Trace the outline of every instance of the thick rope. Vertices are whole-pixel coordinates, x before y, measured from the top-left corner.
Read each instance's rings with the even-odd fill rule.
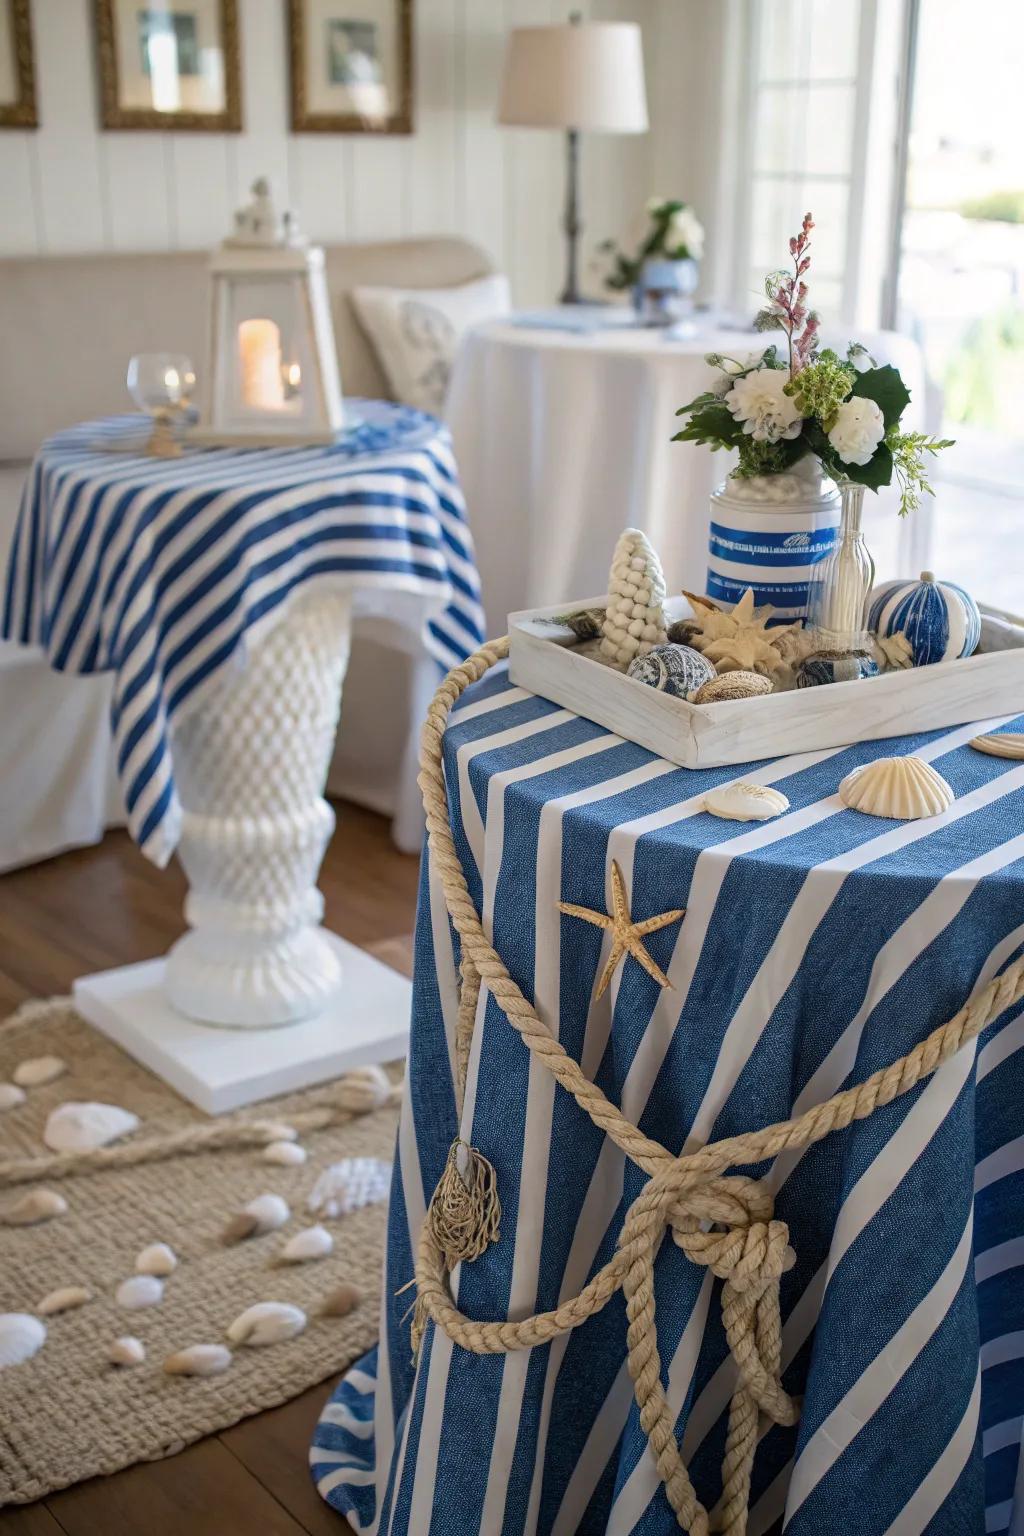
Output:
[[[732,1400],[723,1470],[723,1490],[712,1528],[729,1536],[744,1536],[760,1411],[779,1424],[795,1424],[799,1408],[781,1384],[780,1276],[794,1262],[785,1222],[773,1220],[771,1194],[757,1181],[724,1172],[805,1148],[869,1115],[920,1083],[1024,995],[1024,957],[982,988],[957,1014],[896,1062],[791,1120],[721,1140],[677,1157],[645,1135],[585,1076],[514,982],[481,925],[453,842],[441,746],[450,710],[461,693],[508,654],[507,637],[485,645],[449,674],[435,695],[423,729],[419,783],[423,793],[432,863],[441,876],[446,902],[462,944],[463,1003],[456,1032],[457,1098],[461,1105],[479,985],[484,984],[528,1048],[589,1116],[650,1179],[627,1213],[614,1255],[580,1292],[551,1311],[518,1320],[477,1321],[464,1315],[452,1300],[446,1277],[451,1267],[429,1210],[420,1235],[416,1265],[419,1318],[430,1317],[457,1345],[480,1354],[531,1348],[575,1328],[599,1311],[621,1286],[626,1300],[628,1364],[641,1421],[678,1524],[693,1536],[707,1536],[713,1524],[696,1496],[675,1440],[674,1416],[663,1388],[655,1323],[654,1262],[667,1231],[693,1263],[705,1266],[725,1282],[721,1299],[723,1322],[740,1380]]]

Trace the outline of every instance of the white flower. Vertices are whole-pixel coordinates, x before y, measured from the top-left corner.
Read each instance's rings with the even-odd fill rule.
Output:
[[[704,241],[704,228],[691,208],[687,206],[675,212],[670,219],[666,233],[665,247],[670,252],[685,246],[690,257],[698,260],[702,257]]]
[[[764,367],[735,380],[731,389],[725,396],[725,402],[735,419],[743,423],[743,431],[757,441],[772,443],[798,437],[803,421],[791,397],[782,392],[789,381],[789,370]]]
[[[839,406],[835,422],[828,434],[829,441],[841,460],[846,463],[861,466],[868,464],[885,433],[883,413],[875,401],[860,397],[853,397]]]

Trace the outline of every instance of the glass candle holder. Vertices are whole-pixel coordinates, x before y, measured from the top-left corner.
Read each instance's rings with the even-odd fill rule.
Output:
[[[196,380],[192,363],[186,355],[167,353],[149,353],[132,356],[127,375],[127,387],[135,403],[152,418],[153,426],[145,451],[151,455],[167,457],[180,455],[181,447],[174,430],[175,424],[190,403]]]

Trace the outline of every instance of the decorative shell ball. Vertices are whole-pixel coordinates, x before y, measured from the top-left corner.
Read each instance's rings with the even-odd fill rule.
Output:
[[[941,815],[953,804],[955,796],[951,786],[930,764],[915,756],[882,758],[853,770],[839,785],[839,798],[845,806],[869,815],[895,820],[915,820]]]
[[[938,581],[930,571],[923,571],[918,582],[890,581],[876,588],[869,599],[868,628],[883,638],[903,633],[910,645],[914,666],[923,666],[970,656],[976,649],[981,637],[981,620],[977,603],[963,588],[952,582]]]
[[[658,556],[641,530],[629,528],[621,534],[616,546],[610,573],[607,603],[602,628],[600,651],[609,663],[623,672],[633,659],[666,642],[667,636],[664,602],[666,591],[664,576]]]
[[[714,666],[699,652],[687,646],[666,643],[656,647],[631,662],[627,671],[628,676],[653,688],[679,698],[686,698],[716,676]]]
[[[796,678],[797,688],[804,688],[863,679],[877,676],[879,671],[878,663],[866,651],[838,651],[822,650],[810,654],[799,665]]]

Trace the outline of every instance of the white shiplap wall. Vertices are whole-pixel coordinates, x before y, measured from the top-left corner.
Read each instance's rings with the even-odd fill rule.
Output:
[[[555,0],[416,0],[417,93],[415,134],[407,139],[289,134],[285,0],[239,0],[245,132],[234,135],[98,131],[91,0],[32,0],[41,127],[34,131],[0,130],[0,254],[208,247],[221,238],[254,176],[266,172],[315,238],[328,241],[457,232],[476,240],[509,272],[519,304],[549,302],[560,285],[562,253],[558,227],[563,187],[563,146],[558,134],[498,128],[494,113],[503,38],[508,26],[564,20],[568,6]],[[654,135],[626,139],[590,138],[584,148],[588,248],[606,233],[619,233],[650,189]],[[596,19],[633,19],[643,24],[652,86],[661,0],[583,0],[576,7]]]

